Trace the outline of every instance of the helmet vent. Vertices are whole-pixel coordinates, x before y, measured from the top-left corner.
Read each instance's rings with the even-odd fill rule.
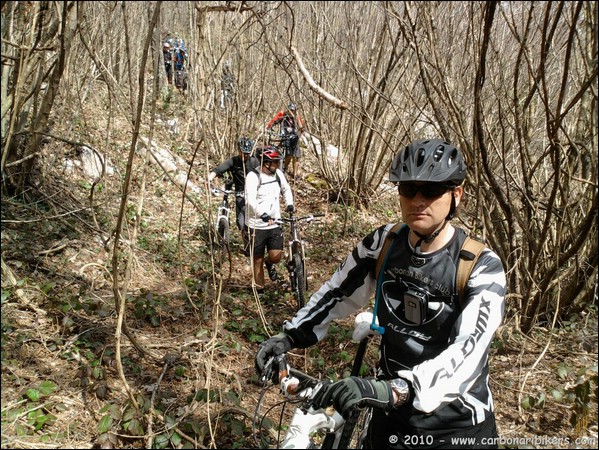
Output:
[[[448,159],[448,166],[451,166],[457,158],[458,154],[456,149],[454,149],[451,153]]]
[[[424,148],[422,147],[421,147],[417,150],[416,161],[416,166],[420,167],[424,163],[425,155],[426,157],[426,152]]]
[[[445,149],[446,148],[442,145],[438,145],[435,149],[433,154],[433,158],[435,162],[439,162],[443,156]]]

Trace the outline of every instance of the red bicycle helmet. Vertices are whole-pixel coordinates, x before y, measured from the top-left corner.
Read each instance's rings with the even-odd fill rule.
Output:
[[[279,161],[283,158],[282,157],[280,153],[276,147],[271,146],[267,146],[263,148],[261,152],[262,162],[274,162]]]

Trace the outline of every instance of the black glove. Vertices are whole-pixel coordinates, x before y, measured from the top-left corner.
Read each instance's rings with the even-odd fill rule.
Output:
[[[278,356],[291,350],[293,346],[291,339],[287,334],[282,332],[261,343],[255,358],[255,368],[258,375],[260,376],[264,375],[264,369],[268,361],[271,357]]]
[[[272,219],[271,218],[267,213],[263,213],[260,217],[264,222],[268,222]]]
[[[290,204],[292,205],[287,205],[286,210],[287,213],[293,213],[294,211],[294,205]]]
[[[357,406],[368,406],[386,409],[390,409],[394,402],[392,389],[388,383],[384,381],[379,381],[373,378],[351,377],[343,379],[343,380],[323,386],[315,395],[312,402],[312,405],[314,409],[325,408],[331,405],[347,419],[352,410]]]

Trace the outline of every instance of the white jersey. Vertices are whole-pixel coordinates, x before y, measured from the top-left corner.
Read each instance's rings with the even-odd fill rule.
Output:
[[[246,225],[252,229],[270,229],[278,227],[277,223],[271,225],[260,218],[264,213],[274,219],[281,219],[280,199],[280,195],[283,194],[285,205],[293,205],[293,196],[291,188],[285,176],[281,170],[277,169],[275,175],[265,174],[260,167],[247,174],[245,185],[246,207]]]

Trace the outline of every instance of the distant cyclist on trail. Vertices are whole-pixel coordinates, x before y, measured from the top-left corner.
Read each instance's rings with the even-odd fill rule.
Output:
[[[235,197],[236,201],[236,223],[242,235],[244,247],[244,254],[249,257],[249,242],[245,216],[245,197],[244,193],[245,185],[245,179],[247,174],[260,166],[260,162],[256,157],[251,155],[254,145],[254,141],[246,137],[241,137],[237,142],[239,154],[226,160],[216,167],[209,173],[207,180],[208,186],[217,177],[223,177],[227,172],[231,174],[234,188],[236,193]]]
[[[188,55],[186,47],[183,39],[175,39],[174,46],[174,52],[173,59],[174,57],[175,79],[175,84],[177,88],[184,92],[187,88],[187,76],[185,68],[188,62]]]
[[[167,78],[168,84],[172,84],[173,78],[173,54],[171,44],[168,42],[164,42],[163,47],[163,57]]]
[[[232,71],[231,66],[231,60],[226,60],[223,67],[221,79],[221,93],[220,108],[223,109],[230,108],[232,104],[235,87],[235,77]]]
[[[271,131],[275,127],[279,126],[281,142],[278,149],[284,149],[285,154],[284,156],[283,169],[287,174],[290,163],[293,167],[291,173],[293,176],[298,175],[297,170],[297,162],[301,157],[301,149],[299,145],[300,138],[304,130],[304,124],[295,103],[290,103],[286,110],[278,111],[266,126],[267,131]]]
[[[186,47],[183,39],[176,39],[174,44],[175,54],[174,61],[175,59],[175,70],[183,70],[188,60],[188,55]]]
[[[505,307],[506,277],[503,265],[497,254],[484,245],[468,279],[462,296],[458,296],[458,265],[468,232],[451,224],[464,193],[462,183],[466,175],[466,166],[460,150],[442,139],[414,141],[398,152],[389,170],[389,180],[397,184],[403,225],[397,229],[393,223],[380,226],[363,238],[334,273],[291,320],[283,323],[283,331],[260,344],[255,360],[257,372],[262,375],[269,359],[295,348],[307,348],[324,339],[332,321],[348,317],[369,304],[375,292],[375,316],[382,328],[377,378],[348,377],[323,386],[314,397],[313,408],[333,406],[345,417],[356,407],[371,406],[373,414],[365,439],[365,448],[379,449],[388,448],[498,448],[493,399],[489,382],[489,351],[495,332],[502,321]],[[377,261],[380,256],[383,262],[377,274]],[[385,242],[389,242],[384,253],[380,254]],[[462,439],[469,439],[470,444],[465,446]]]

